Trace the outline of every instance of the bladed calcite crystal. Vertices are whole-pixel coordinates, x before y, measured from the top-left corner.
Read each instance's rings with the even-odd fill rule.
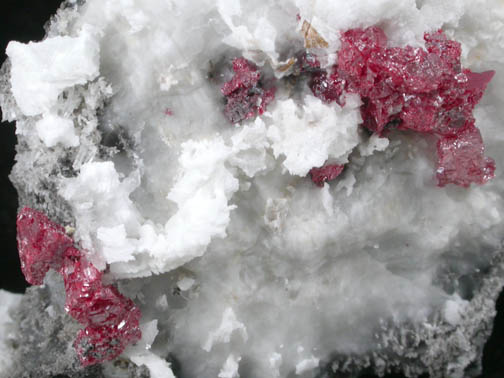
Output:
[[[82,365],[86,366],[114,359],[123,352],[126,346],[139,340],[141,336],[139,325],[141,314],[139,308],[129,299],[125,297],[113,286],[102,284],[102,273],[91,264],[82,252],[74,246],[72,238],[67,235],[63,227],[53,222],[44,214],[38,211],[25,207],[20,212],[17,219],[18,239],[18,246],[23,272],[28,282],[40,286],[50,268],[60,272],[63,278],[66,294],[65,308],[66,312],[84,326],[77,336],[74,344]]]
[[[431,378],[473,378],[480,373],[483,347],[491,331],[497,296],[504,284],[504,178],[498,169],[504,162],[504,91],[504,6],[500,0],[393,0],[323,1],[300,0],[258,1],[85,0],[68,1],[48,25],[46,39],[28,44],[11,43],[0,79],[0,103],[4,117],[15,122],[18,141],[16,162],[11,175],[23,206],[43,211],[47,218],[34,213],[33,233],[28,233],[23,269],[32,282],[45,284],[28,289],[13,317],[16,348],[6,345],[4,354],[13,361],[5,376],[133,377],[176,378],[253,377],[276,378],[357,377],[370,370],[379,376],[395,370],[410,378],[429,374]],[[48,235],[42,251],[29,235]]]

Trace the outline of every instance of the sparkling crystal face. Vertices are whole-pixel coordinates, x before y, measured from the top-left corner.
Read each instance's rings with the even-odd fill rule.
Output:
[[[63,277],[66,294],[65,311],[84,326],[77,336],[74,345],[82,365],[87,366],[116,358],[129,344],[134,343],[141,338],[139,323],[141,315],[140,311],[131,300],[125,297],[113,286],[102,284],[102,273],[91,264],[80,250],[74,247],[72,238],[67,235],[63,227],[51,221],[44,213],[25,207],[19,214],[17,220],[17,230],[18,246],[23,272],[28,282],[35,285],[41,285],[49,268],[58,271]]]
[[[472,127],[454,136],[446,136],[440,139],[437,144],[438,158],[438,163],[437,176],[440,187],[450,183],[465,187],[469,187],[471,183],[483,184],[494,177],[495,166],[495,162],[491,159],[484,156],[484,147],[480,132],[477,128]]]

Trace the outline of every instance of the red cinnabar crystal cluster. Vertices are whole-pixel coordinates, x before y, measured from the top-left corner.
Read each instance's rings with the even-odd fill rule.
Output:
[[[260,85],[261,73],[254,64],[243,58],[237,58],[233,60],[233,67],[234,75],[232,79],[224,84],[221,89],[222,94],[226,97],[226,104],[224,113],[231,123],[237,123],[264,113],[268,104],[274,99],[275,93],[275,88],[265,89]]]
[[[461,66],[461,46],[458,42],[448,39],[441,30],[424,36],[426,49],[410,47],[388,47],[386,34],[378,26],[365,29],[351,29],[342,34],[337,63],[329,73],[321,69],[316,57],[306,52],[298,59],[299,73],[307,73],[311,76],[309,84],[314,95],[327,103],[336,102],[343,107],[346,93],[356,93],[360,95],[363,103],[361,110],[364,127],[382,136],[393,128],[431,134],[438,136],[438,152],[437,175],[439,187],[450,183],[466,187],[472,183],[483,184],[494,177],[495,165],[493,160],[484,156],[484,145],[479,131],[476,127],[473,112],[475,106],[481,99],[488,84],[494,75],[494,71],[475,73]],[[260,85],[261,74],[255,65],[243,58],[233,60],[234,77],[220,89],[227,101],[224,113],[232,123],[237,123],[264,113],[267,105],[274,99],[275,89],[263,90]],[[343,170],[338,166],[329,165],[311,169],[310,175],[315,184],[322,187],[324,182],[336,178]]]
[[[475,124],[473,109],[480,100],[495,72],[474,73],[460,66],[461,46],[457,41],[448,40],[442,31],[424,35],[426,49],[407,46],[403,48],[387,47],[387,38],[383,31],[375,26],[365,29],[351,29],[342,34],[337,63],[329,74],[324,71],[312,72],[310,87],[315,96],[328,103],[335,101],[342,106],[345,102],[344,93],[358,93],[364,102],[361,110],[364,126],[381,136],[393,126],[399,129],[438,135],[438,161],[437,176],[440,187],[450,183],[466,187],[473,183],[483,184],[493,177],[495,168],[494,160],[484,157],[484,147],[480,133]]]
[[[140,311],[131,300],[125,297],[113,286],[102,284],[102,273],[93,266],[79,249],[75,248],[72,238],[67,235],[63,227],[53,222],[45,214],[29,208],[23,208],[17,218],[17,238],[22,270],[28,283],[40,285],[49,269],[57,270],[63,276],[66,293],[65,310],[85,327],[79,333],[74,344],[81,363],[85,366],[113,359],[123,352],[126,346],[137,341],[141,338],[139,323],[141,315]]]

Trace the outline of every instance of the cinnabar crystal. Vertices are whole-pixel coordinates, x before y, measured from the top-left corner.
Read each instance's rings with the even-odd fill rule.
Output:
[[[248,89],[257,86],[261,75],[256,66],[252,63],[243,58],[237,58],[233,60],[233,70],[235,74],[231,80],[223,85],[221,91],[224,96],[228,96],[234,92],[240,89]]]
[[[44,214],[30,208],[26,207],[19,212],[17,219],[17,239],[22,271],[27,281],[33,285],[41,285],[47,272],[51,268],[58,271],[61,267],[64,251],[73,245],[73,240],[66,233],[63,227],[53,222]]]
[[[344,170],[344,165],[329,164],[331,165],[326,165],[319,168],[312,168],[309,173],[312,180],[318,187],[323,187],[325,182],[333,180],[339,176]]]
[[[319,98],[323,101],[327,103],[336,102],[340,105],[344,105],[343,93],[345,84],[344,81],[339,78],[337,74],[328,75],[327,73],[323,72],[317,72],[312,75],[311,80],[309,84],[312,91],[315,96]]]
[[[484,156],[484,147],[481,135],[478,129],[473,127],[455,136],[447,136],[439,140],[437,145],[438,155],[438,161],[437,176],[440,186],[444,186],[449,183],[452,183],[460,186],[467,187],[472,183],[484,184],[489,180],[494,177],[495,166],[495,162],[491,159]]]
[[[439,185],[443,186],[449,183],[466,186],[471,182],[482,184],[493,177],[493,161],[483,157],[483,146],[473,115],[474,106],[480,101],[487,86],[494,75],[494,71],[475,73],[461,67],[461,47],[458,42],[447,39],[441,30],[424,36],[426,49],[407,46],[403,48],[387,47],[387,37],[379,27],[371,27],[366,29],[353,29],[343,32],[337,62],[330,74],[320,71],[312,73],[310,88],[315,96],[328,103],[335,101],[341,105],[344,105],[344,92],[360,94],[363,103],[361,110],[363,125],[372,131],[381,135],[386,132],[391,124],[399,129],[434,134],[440,138],[438,149],[440,170],[450,160],[449,174],[438,174]],[[468,148],[478,152],[471,158],[466,152]],[[460,150],[462,142],[476,144]]]
[[[233,66],[234,76],[230,81],[225,83],[221,89],[222,94],[226,97],[226,104],[224,112],[225,115],[231,123],[237,123],[264,113],[268,104],[274,99],[275,93],[275,88],[263,89],[259,82],[261,75],[256,66],[252,63],[243,58],[237,58],[233,60]]]
[[[23,272],[28,282],[39,285],[43,283],[44,276],[51,268],[58,271],[63,277],[66,293],[65,311],[86,327],[79,332],[74,344],[79,358],[83,366],[91,365],[116,358],[128,344],[138,341],[142,337],[139,325],[141,315],[140,311],[131,300],[125,297],[112,285],[103,285],[101,272],[93,266],[79,249],[73,246],[73,240],[65,232],[63,227],[53,222],[44,214],[29,208],[24,208],[19,214],[17,220],[17,232],[18,246]]]

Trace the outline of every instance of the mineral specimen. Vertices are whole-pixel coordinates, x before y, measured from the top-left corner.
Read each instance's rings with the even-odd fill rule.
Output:
[[[71,240],[60,226],[48,227],[44,217],[32,214],[34,231],[27,234],[23,270],[32,282],[40,283],[48,269],[44,285],[30,288],[13,311],[13,339],[19,347],[4,346],[12,362],[5,376],[128,376],[148,373],[153,377],[303,377],[358,376],[365,368],[381,375],[394,369],[409,377],[473,377],[480,371],[482,348],[490,332],[497,295],[503,286],[504,180],[497,169],[503,164],[504,10],[501,0],[392,0],[324,1],[299,0],[255,1],[88,0],[67,2],[48,26],[45,40],[28,44],[11,43],[0,81],[0,104],[5,118],[16,122],[18,153],[11,177],[18,190],[21,203],[74,230]],[[43,251],[30,238],[36,234],[45,239]]]

